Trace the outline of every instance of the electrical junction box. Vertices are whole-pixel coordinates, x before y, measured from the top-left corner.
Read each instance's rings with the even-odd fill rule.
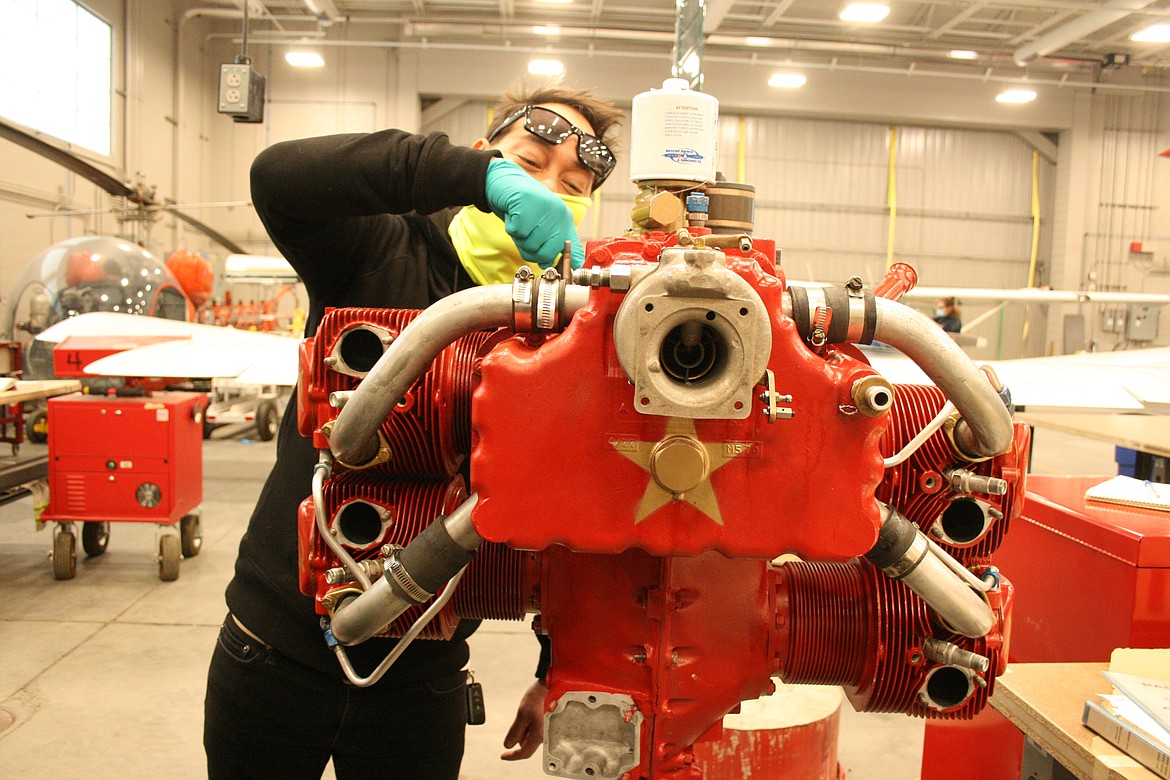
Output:
[[[1140,342],[1154,341],[1157,335],[1159,312],[1156,307],[1145,305],[1132,305],[1130,309],[1129,316],[1125,326],[1125,335],[1128,340]]]
[[[265,78],[256,72],[249,62],[221,63],[219,91],[218,112],[230,115],[235,122],[256,123],[263,123],[264,105]]]
[[[1126,308],[1121,307],[1107,307],[1101,311],[1101,323],[1100,328],[1103,332],[1112,333],[1121,333],[1125,331],[1127,316]]]

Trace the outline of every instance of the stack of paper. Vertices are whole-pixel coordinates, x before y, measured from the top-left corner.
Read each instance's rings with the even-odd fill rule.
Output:
[[[1152,482],[1121,475],[1089,488],[1085,494],[1086,500],[1111,503],[1166,511],[1170,511],[1170,484]]]
[[[1110,671],[1102,672],[1119,693],[1094,697],[1086,701],[1082,720],[1085,725],[1161,777],[1170,780],[1170,669],[1159,668],[1157,677],[1142,676],[1115,670],[1119,667],[1116,655]],[[1131,654],[1136,651],[1124,651]]]

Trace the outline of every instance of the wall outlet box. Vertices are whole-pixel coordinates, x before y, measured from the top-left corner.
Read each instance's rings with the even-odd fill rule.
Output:
[[[1125,335],[1128,340],[1140,342],[1151,342],[1157,338],[1159,311],[1158,307],[1147,305],[1134,304],[1130,306],[1129,314],[1125,328]]]
[[[263,122],[264,106],[265,78],[258,73],[250,63],[237,63],[221,63],[219,89],[218,112],[230,115],[235,122],[258,123]]]

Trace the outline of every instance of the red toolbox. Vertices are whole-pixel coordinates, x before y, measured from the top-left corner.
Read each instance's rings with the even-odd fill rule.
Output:
[[[151,395],[128,397],[76,394],[54,398],[48,401],[50,502],[40,519],[43,523],[58,523],[53,546],[54,575],[59,579],[71,579],[76,573],[76,542],[72,523],[82,523],[82,545],[90,557],[103,554],[109,541],[109,522],[152,522],[162,529],[158,541],[159,577],[164,580],[176,580],[181,558],[197,555],[201,542],[197,508],[202,499],[202,419],[208,403],[206,394],[190,392],[158,392]]]

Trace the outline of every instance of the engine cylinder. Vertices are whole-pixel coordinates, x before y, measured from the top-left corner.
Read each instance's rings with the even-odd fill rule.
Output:
[[[1000,637],[969,639],[934,626],[928,606],[902,583],[888,578],[863,558],[843,563],[788,562],[773,570],[776,604],[776,674],[787,683],[842,685],[857,711],[898,712],[938,718],[969,718],[985,707],[995,676],[982,677],[969,669],[930,660],[923,648],[928,637],[989,659],[989,668],[998,670]]]
[[[440,353],[429,370],[414,383],[380,427],[390,449],[390,459],[375,470],[399,475],[443,477],[454,475],[470,449],[470,414],[476,357],[491,334],[474,333],[461,338]],[[386,348],[418,315],[418,310],[366,309],[334,310],[326,313],[313,339],[311,366],[320,367],[308,380],[310,387],[308,394],[317,411],[314,425],[319,426],[337,413],[325,401],[331,393],[352,391],[380,357]]]
[[[943,430],[936,432],[906,461],[888,470],[875,495],[878,500],[894,506],[951,555],[964,562],[988,557],[1001,545],[1011,519],[1018,515],[1024,488],[1025,460],[1030,442],[1030,432],[1025,424],[1016,422],[1013,446],[1008,452],[979,463],[969,463],[956,455]],[[884,457],[895,455],[924,428],[946,403],[945,395],[935,386],[897,385],[890,424],[881,440],[881,450]],[[966,494],[953,488],[946,474],[957,467],[982,476],[1003,479],[1011,487],[1002,495]]]

